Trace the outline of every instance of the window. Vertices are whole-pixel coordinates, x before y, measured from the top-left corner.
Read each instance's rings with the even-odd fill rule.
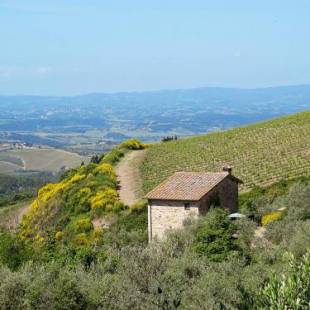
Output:
[[[186,210],[190,210],[190,203],[185,203],[184,206],[185,211]]]

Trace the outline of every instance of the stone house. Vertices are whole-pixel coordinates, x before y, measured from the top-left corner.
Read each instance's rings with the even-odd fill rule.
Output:
[[[179,172],[175,173],[154,189],[148,193],[145,197],[148,201],[148,228],[149,242],[155,237],[162,238],[166,230],[171,229],[180,228],[183,224],[184,220],[191,215],[196,216],[206,214],[211,206],[215,206],[228,209],[231,214],[238,210],[238,184],[243,182],[231,174],[231,168],[225,167],[222,172]]]

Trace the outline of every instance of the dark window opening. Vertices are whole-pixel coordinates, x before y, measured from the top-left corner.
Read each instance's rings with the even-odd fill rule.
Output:
[[[185,203],[184,206],[185,211],[186,210],[190,210],[190,203]]]

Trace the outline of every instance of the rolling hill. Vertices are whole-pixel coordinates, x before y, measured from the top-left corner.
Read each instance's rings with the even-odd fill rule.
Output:
[[[63,150],[51,148],[34,148],[20,149],[13,149],[0,151],[0,170],[2,174],[16,173],[20,172],[31,171],[43,171],[58,172],[63,166],[71,168],[80,165],[82,161],[87,159],[75,153],[69,152]]]
[[[199,136],[171,142],[156,144],[150,147],[140,167],[143,180],[143,188],[145,193],[176,171],[220,171],[224,165],[230,165],[234,167],[234,174],[243,180],[244,184],[241,189],[247,191],[256,185],[265,186],[283,179],[292,179],[310,174],[310,111],[255,124],[250,126],[238,128],[221,132],[215,132],[207,135]]]

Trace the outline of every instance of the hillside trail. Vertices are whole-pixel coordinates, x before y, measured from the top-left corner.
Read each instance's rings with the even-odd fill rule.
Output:
[[[142,189],[142,181],[139,169],[139,166],[143,159],[146,153],[146,150],[136,150],[128,153],[125,156],[119,163],[116,167],[116,173],[119,184],[119,189],[118,191],[120,199],[125,205],[129,206],[135,203],[142,198],[143,194]]]
[[[0,215],[0,228],[1,226],[12,231],[15,231],[21,222],[24,215],[29,211],[31,204],[31,202],[24,202],[26,203],[22,203],[10,206],[3,209]]]

